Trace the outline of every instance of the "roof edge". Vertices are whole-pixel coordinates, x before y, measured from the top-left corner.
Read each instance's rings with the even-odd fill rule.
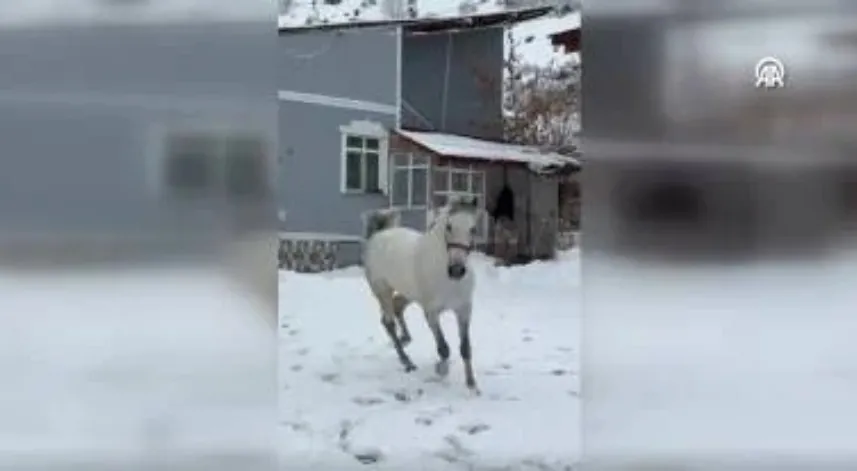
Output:
[[[481,22],[494,26],[502,24],[515,23],[538,18],[547,15],[556,10],[556,6],[548,5],[549,6],[528,7],[505,10],[500,12],[476,13],[467,15],[444,17],[429,17],[406,19],[395,19],[372,21],[366,21],[344,22],[293,27],[287,26],[278,26],[279,35],[296,34],[321,31],[340,31],[360,29],[392,28],[401,27],[418,32],[426,30],[433,31],[462,30],[487,26],[475,24]]]

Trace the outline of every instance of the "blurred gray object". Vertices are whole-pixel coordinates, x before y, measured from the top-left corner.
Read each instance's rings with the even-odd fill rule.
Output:
[[[266,17],[233,15],[229,8],[218,14],[218,2],[212,1],[211,10],[197,17],[156,4],[136,10],[83,10],[64,19],[60,6],[55,13],[23,10],[20,20],[0,19],[0,61],[9,65],[0,72],[0,142],[4,156],[0,165],[0,258],[26,262],[21,255],[27,253],[44,262],[105,262],[112,258],[143,261],[196,252],[207,257],[223,241],[243,232],[273,229],[276,132],[275,70],[272,60],[276,37],[268,33],[274,10]]]
[[[833,247],[853,224],[857,212],[849,189],[857,179],[853,126],[857,119],[857,96],[852,85],[857,67],[857,48],[830,47],[829,38],[854,29],[854,5],[840,2],[777,2],[777,9],[764,2],[727,3],[609,2],[587,10],[583,56],[584,151],[587,168],[584,190],[584,228],[600,235],[587,238],[586,249],[655,257],[731,259],[763,255],[797,255]],[[786,66],[786,87],[767,91],[754,87],[754,63],[766,55],[780,58]]]

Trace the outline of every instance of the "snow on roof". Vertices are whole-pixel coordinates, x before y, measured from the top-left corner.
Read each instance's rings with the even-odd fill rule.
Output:
[[[313,0],[286,0],[284,10],[279,13],[278,24],[280,29],[295,29],[316,27],[320,25],[330,25],[354,23],[369,23],[400,20],[411,18],[408,13],[408,0],[340,0],[330,3]],[[555,5],[559,0],[530,0],[526,2],[508,2],[507,0],[415,0],[416,19],[451,19],[461,17],[488,15]]]
[[[332,24],[356,22],[373,22],[394,19],[393,2],[389,0],[377,0],[371,4],[365,0],[343,0],[337,5],[309,0],[291,0],[287,9],[279,14],[278,21],[279,28],[301,28],[310,27],[320,24]]]
[[[269,0],[244,0],[240,2],[232,0],[37,0],[0,2],[0,24],[4,27],[21,27],[100,23],[143,24],[165,22],[251,21],[269,21],[276,11],[276,5]]]
[[[399,134],[441,156],[483,160],[499,162],[514,162],[528,164],[532,169],[539,170],[550,166],[579,165],[579,161],[571,157],[552,152],[544,152],[534,146],[527,146],[489,141],[469,137],[443,133],[399,130]]]
[[[579,53],[568,54],[558,50],[551,44],[550,35],[559,32],[581,27],[581,14],[579,10],[571,13],[560,16],[553,15],[521,22],[515,25],[512,30],[513,37],[519,43],[516,49],[526,63],[541,66],[546,66],[552,63],[559,64],[571,61],[576,62],[580,60]],[[508,44],[506,53],[508,54]]]

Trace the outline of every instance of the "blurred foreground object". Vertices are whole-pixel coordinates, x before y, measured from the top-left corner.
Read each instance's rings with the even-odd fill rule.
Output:
[[[584,470],[692,469],[702,471],[761,469],[853,469],[857,458],[852,444],[857,432],[857,414],[842,406],[857,393],[853,339],[857,250],[853,231],[857,217],[856,93],[857,48],[829,40],[855,30],[857,3],[836,1],[624,1],[591,2],[583,26],[584,189],[583,301]],[[782,87],[756,87],[755,65],[767,56],[780,58],[786,71]]]
[[[4,383],[0,398],[0,469],[148,469],[224,469],[265,470],[275,468],[276,397],[276,280],[274,251],[266,240],[273,236],[277,114],[274,34],[269,30],[276,16],[276,4],[265,0],[109,1],[74,0],[18,2],[0,0],[0,254],[0,372]]]
[[[584,150],[587,169],[584,209],[585,226],[600,235],[589,239],[587,249],[652,257],[733,259],[815,253],[839,246],[843,235],[849,240],[857,219],[854,184],[857,180],[857,87],[857,45],[836,39],[857,33],[855,4],[778,2],[775,10],[768,3],[696,2],[625,2],[600,2],[587,11],[583,101],[585,110]],[[764,57],[777,57],[787,69],[783,88],[767,89],[755,86],[755,65]],[[622,44],[634,43],[634,54],[617,56]]]

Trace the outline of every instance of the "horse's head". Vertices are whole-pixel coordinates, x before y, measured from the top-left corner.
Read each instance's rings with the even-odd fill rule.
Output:
[[[447,273],[451,279],[456,280],[463,278],[467,271],[467,259],[475,244],[474,240],[480,216],[478,201],[474,198],[465,197],[452,200],[442,211],[442,215],[436,223],[443,224],[444,238],[448,258]]]

